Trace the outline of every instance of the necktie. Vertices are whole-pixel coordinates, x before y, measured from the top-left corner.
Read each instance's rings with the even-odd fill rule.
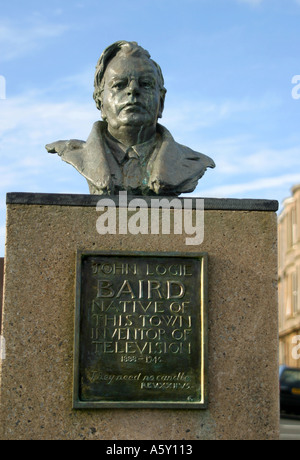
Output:
[[[142,185],[142,168],[139,156],[131,146],[127,151],[126,161],[123,167],[123,177],[124,185],[126,189],[136,189]]]

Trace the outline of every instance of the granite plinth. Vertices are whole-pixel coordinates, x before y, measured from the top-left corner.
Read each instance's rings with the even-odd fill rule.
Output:
[[[0,334],[1,332],[1,324],[2,310],[3,294],[3,290],[4,272],[4,258],[0,258]]]
[[[205,208],[205,236],[201,246],[186,246],[186,235],[108,235],[98,235],[95,224],[99,216],[94,198],[77,197],[76,204],[64,201],[65,196],[39,196],[27,194],[27,203],[23,194],[9,194],[7,202],[7,236],[3,316],[3,332],[6,342],[6,359],[1,362],[1,382],[0,439],[92,439],[115,440],[279,439],[277,281],[277,202],[249,201],[234,207],[231,202],[209,200],[209,209]],[[188,252],[208,252],[208,409],[202,410],[132,409],[73,410],[72,404],[73,356],[75,297],[75,263],[77,250]]]

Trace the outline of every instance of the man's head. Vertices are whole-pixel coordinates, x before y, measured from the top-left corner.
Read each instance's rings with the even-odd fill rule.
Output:
[[[96,69],[94,98],[98,109],[101,110],[103,119],[111,126],[127,126],[125,125],[137,126],[152,125],[157,123],[157,119],[162,116],[166,91],[164,87],[164,80],[160,67],[151,59],[148,52],[134,42],[119,41],[110,46],[104,51],[99,60]]]

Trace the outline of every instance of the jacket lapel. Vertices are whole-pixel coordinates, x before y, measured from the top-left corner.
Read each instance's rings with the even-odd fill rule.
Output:
[[[87,141],[83,152],[84,156],[83,164],[84,168],[82,173],[92,185],[94,185],[97,190],[110,191],[113,187],[112,179],[110,169],[107,161],[103,137],[103,130],[104,126],[103,122],[97,121],[99,122],[94,123],[91,133]]]
[[[149,181],[149,187],[158,194],[162,193],[166,194],[169,190],[178,194],[195,190],[198,181],[203,175],[208,167],[214,168],[215,165],[212,159],[187,147],[176,143],[168,130],[162,126],[158,124],[158,131],[161,135],[161,143],[158,147],[158,150],[154,161],[152,170]]]

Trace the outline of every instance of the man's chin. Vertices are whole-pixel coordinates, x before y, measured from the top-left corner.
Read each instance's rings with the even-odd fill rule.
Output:
[[[134,126],[139,127],[143,126],[147,126],[148,124],[149,123],[145,122],[145,119],[141,117],[134,114],[131,114],[133,115],[127,117],[126,119],[122,120],[121,125],[125,127],[126,126],[130,127]]]

